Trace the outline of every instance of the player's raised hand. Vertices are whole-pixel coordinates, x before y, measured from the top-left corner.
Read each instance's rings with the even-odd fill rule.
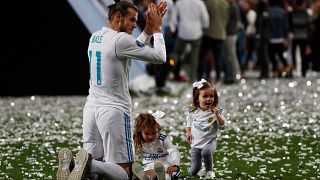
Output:
[[[160,11],[158,9],[157,5],[156,5],[153,3],[151,3],[148,7],[148,9],[146,13],[145,14],[146,26],[144,30],[148,35],[159,32],[161,32],[162,21],[162,17]]]
[[[161,1],[157,6],[159,12],[162,18],[164,16],[167,11],[167,7],[168,5],[166,1]]]

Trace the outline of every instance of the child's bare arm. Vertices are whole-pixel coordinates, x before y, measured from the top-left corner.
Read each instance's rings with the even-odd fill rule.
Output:
[[[187,127],[186,130],[186,142],[190,144],[191,144],[192,135],[191,132],[191,127]]]

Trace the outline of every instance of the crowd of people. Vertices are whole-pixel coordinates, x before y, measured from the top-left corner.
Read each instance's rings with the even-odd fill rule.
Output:
[[[170,17],[164,19],[163,23],[164,25],[163,32],[166,43],[167,57],[168,60],[166,64],[160,66],[156,65],[148,65],[148,69],[151,74],[155,76],[157,82],[160,78],[161,84],[155,83],[159,89],[165,85],[166,80],[170,79],[181,82],[198,80],[204,78],[216,83],[232,84],[243,78],[247,77],[247,72],[251,70],[259,72],[259,79],[282,77],[306,76],[307,71],[320,71],[319,36],[320,4],[320,0],[208,0],[204,1],[200,0],[193,1],[189,0],[168,0],[169,4]],[[144,13],[143,9],[146,9],[146,5],[153,2],[158,3],[154,0],[137,0],[133,2],[141,9],[140,13]],[[163,73],[160,75],[156,75],[160,68]]]
[[[132,60],[139,59],[156,65],[149,65],[149,71],[155,75],[157,86],[164,87],[171,70],[174,72],[174,80],[194,82],[192,86],[192,103],[187,112],[186,133],[186,142],[190,144],[190,152],[191,166],[188,170],[188,176],[203,176],[208,180],[215,176],[212,166],[212,154],[216,150],[217,142],[217,132],[224,129],[226,120],[223,109],[218,106],[219,102],[217,90],[212,84],[211,72],[215,71],[215,83],[222,82],[226,84],[236,83],[237,79],[244,78],[251,62],[254,68],[260,69],[260,78],[279,77],[293,77],[297,66],[296,53],[296,47],[300,46],[301,60],[301,75],[305,76],[307,71],[311,68],[319,72],[319,48],[318,33],[320,0],[311,1],[299,0],[290,1],[270,0],[251,1],[219,0],[186,0],[153,2],[149,0],[134,2],[116,0],[114,4],[108,6],[108,25],[93,33],[89,41],[88,56],[90,67],[89,95],[83,110],[83,149],[80,149],[74,158],[70,149],[62,148],[58,154],[59,165],[56,177],[60,180],[102,179],[103,178],[125,180],[134,178],[143,179],[176,179],[181,175],[180,166],[180,154],[167,135],[161,131],[161,118],[165,115],[160,110],[153,114],[141,113],[135,120],[135,126],[132,136],[131,117],[132,105],[129,90],[129,73]],[[137,24],[143,29],[142,33],[136,38],[131,35]],[[285,51],[291,52],[292,59],[284,55]],[[187,77],[181,77],[181,70],[186,70]],[[202,160],[206,168],[201,172]],[[272,75],[269,75],[269,64],[272,68]]]

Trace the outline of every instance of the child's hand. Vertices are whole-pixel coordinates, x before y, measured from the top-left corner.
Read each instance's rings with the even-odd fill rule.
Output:
[[[225,121],[224,123],[224,116],[220,114],[219,110],[220,109],[216,107],[212,107],[211,111],[214,113],[217,119],[218,126],[219,125],[224,125]]]
[[[218,108],[213,106],[211,110],[215,115],[218,115],[219,113]]]
[[[189,145],[190,143],[191,145],[192,137],[191,133],[186,133],[186,141]]]
[[[171,166],[167,168],[167,175],[168,173],[171,177],[173,175],[171,174],[178,171],[178,166]]]

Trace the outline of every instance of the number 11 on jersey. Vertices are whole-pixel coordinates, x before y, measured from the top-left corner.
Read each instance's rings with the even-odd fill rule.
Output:
[[[94,58],[93,55],[91,54],[93,54],[92,50],[89,50],[89,56],[90,72],[90,82],[91,84],[93,80],[96,80],[96,85],[100,85],[102,84],[101,79],[101,53],[100,51],[96,51],[94,54]],[[96,76],[93,75],[95,74]]]

